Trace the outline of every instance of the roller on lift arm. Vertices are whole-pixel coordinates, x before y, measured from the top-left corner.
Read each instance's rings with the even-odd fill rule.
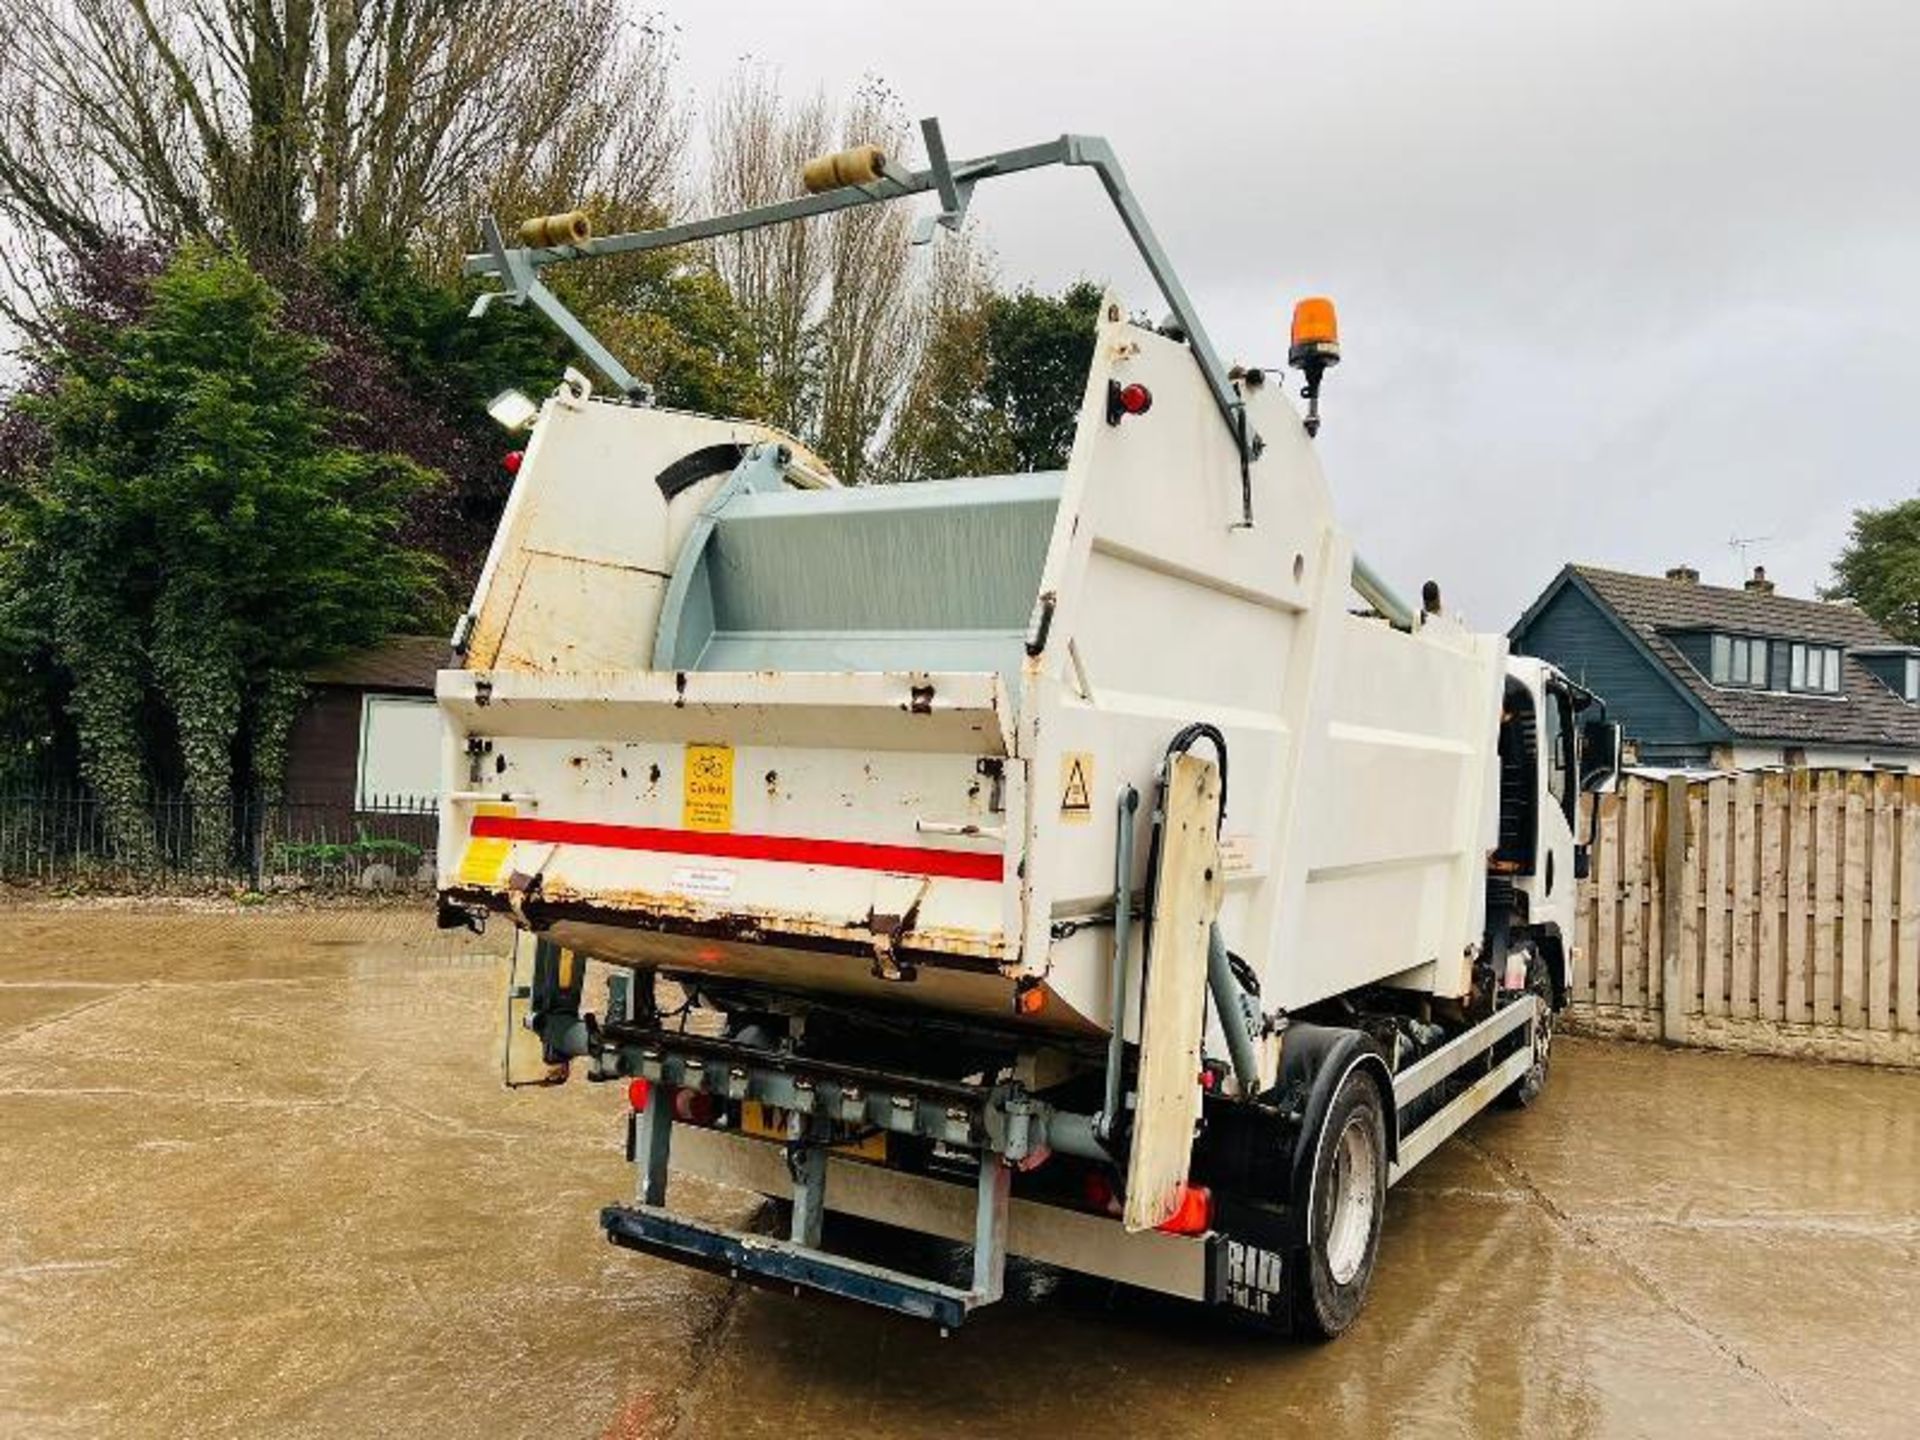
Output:
[[[1321,380],[1340,355],[1330,303],[1302,302],[1290,338],[1307,413],[1252,373],[1227,372],[1105,141],[1076,135],[956,162],[928,119],[925,169],[904,171],[873,145],[820,157],[805,168],[805,195],[745,212],[600,238],[577,211],[525,221],[511,245],[492,217],[466,270],[502,283],[475,303],[534,307],[619,391],[600,399],[577,371],[547,400],[489,407],[528,437],[504,514],[436,694],[445,726],[438,897],[444,925],[508,920],[533,951],[530,984],[509,975],[508,1035],[532,1031],[542,1064],[508,1083],[626,1082],[636,1196],[600,1214],[613,1244],[758,1283],[828,1293],[953,1326],[1002,1295],[1009,1253],[1228,1309],[1257,1325],[1330,1337],[1354,1322],[1371,1283],[1386,1189],[1495,1098],[1530,1104],[1545,1081],[1553,1013],[1567,993],[1580,798],[1618,773],[1618,729],[1588,717],[1597,697],[1444,614],[1434,588],[1418,615],[1357,556],[1337,521],[1313,444]],[[1070,458],[1062,471],[842,488],[802,443],[763,424],[667,410],[541,281],[547,265],[674,246],[932,193],[914,241],[960,227],[980,182],[1055,165],[1093,168],[1172,314],[1160,330],[1133,323],[1115,295],[1101,305]],[[971,1276],[948,1284],[826,1250],[828,1209],[972,1244]],[[732,1230],[670,1208],[670,1172],[792,1200],[784,1238]],[[603,1012],[584,1010],[587,961],[611,967]]]
[[[964,221],[977,183],[1053,166],[1088,167],[1095,172],[1183,335],[1241,458],[1242,525],[1255,524],[1249,470],[1265,450],[1265,441],[1249,426],[1244,396],[1223,365],[1194,306],[1130,187],[1113,149],[1103,137],[1068,134],[1054,140],[955,162],[949,161],[939,121],[931,116],[920,123],[929,164],[922,170],[903,170],[874,145],[859,146],[815,160],[803,176],[808,195],[730,214],[643,231],[597,237],[589,234],[585,215],[577,211],[527,221],[520,227],[524,245],[509,250],[493,216],[481,222],[486,249],[466,257],[465,274],[499,277],[505,288],[477,297],[471,315],[478,319],[497,301],[534,308],[625,396],[651,404],[650,390],[541,282],[540,271],[550,265],[582,259],[663,249],[923,194],[937,193],[941,209],[918,220],[912,243],[924,246],[940,226],[956,232]],[[1353,559],[1353,587],[1376,611],[1404,630],[1417,625],[1417,612],[1358,554]],[[1312,408],[1306,427],[1317,434],[1320,376],[1339,350],[1331,341],[1331,307],[1312,301],[1316,345],[1294,356],[1307,375]]]

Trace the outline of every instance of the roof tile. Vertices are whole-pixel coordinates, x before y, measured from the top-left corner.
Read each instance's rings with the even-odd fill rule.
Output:
[[[379,645],[344,657],[309,671],[305,679],[312,684],[394,691],[433,692],[436,672],[449,664],[450,646],[445,636],[414,636],[394,636]]]

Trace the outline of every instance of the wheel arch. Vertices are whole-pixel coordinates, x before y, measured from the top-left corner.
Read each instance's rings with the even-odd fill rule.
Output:
[[[1529,927],[1528,935],[1539,948],[1546,963],[1552,990],[1553,1008],[1556,1012],[1566,1008],[1570,1000],[1571,984],[1571,958],[1558,924],[1549,922]]]
[[[1399,1127],[1391,1071],[1376,1042],[1362,1030],[1298,1024],[1287,1031],[1283,1064],[1292,1078],[1307,1078],[1308,1092],[1291,1162],[1288,1209],[1300,1242],[1308,1237],[1320,1151],[1326,1139],[1326,1120],[1336,1097],[1349,1076],[1358,1073],[1375,1086],[1381,1105],[1388,1163],[1398,1160]]]

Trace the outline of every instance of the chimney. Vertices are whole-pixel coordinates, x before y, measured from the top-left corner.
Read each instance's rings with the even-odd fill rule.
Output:
[[[1698,570],[1688,565],[1683,564],[1669,568],[1665,573],[1665,578],[1672,581],[1698,585],[1700,576]]]
[[[1744,588],[1747,592],[1765,595],[1772,595],[1776,589],[1774,583],[1768,579],[1763,566],[1756,565],[1751,578],[1744,582]]]

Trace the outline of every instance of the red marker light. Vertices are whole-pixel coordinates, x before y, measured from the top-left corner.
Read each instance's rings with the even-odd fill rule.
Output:
[[[1182,1184],[1173,1214],[1156,1228],[1161,1232],[1182,1235],[1201,1235],[1212,1229],[1212,1202],[1210,1190],[1206,1187]]]
[[[1107,400],[1107,423],[1117,426],[1125,416],[1143,414],[1151,408],[1152,396],[1147,387],[1137,382],[1122,385],[1119,381],[1110,379],[1108,383]]]
[[[628,1097],[631,1108],[636,1111],[643,1111],[648,1103],[651,1091],[651,1082],[645,1078],[635,1078],[630,1083],[628,1090]]]
[[[505,454],[502,461],[503,467],[510,476],[517,476],[524,458],[524,450],[513,450]]]

